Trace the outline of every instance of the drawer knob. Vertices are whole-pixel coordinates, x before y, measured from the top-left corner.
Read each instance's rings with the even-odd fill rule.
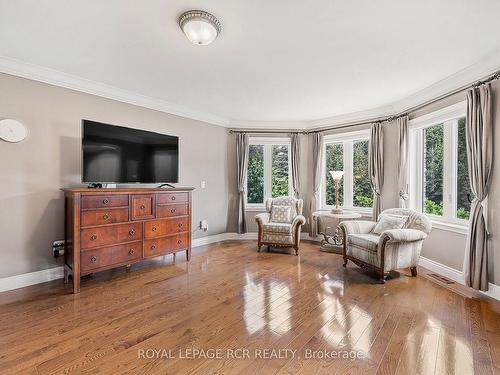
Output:
[[[173,196],[172,195],[171,200],[175,200],[176,198],[177,197]]]
[[[104,199],[103,202],[103,204],[108,204],[109,202],[109,200],[108,199]]]
[[[145,205],[143,204],[141,204],[140,207],[141,210],[144,210],[145,209]]]
[[[178,240],[177,243],[180,244],[182,243],[182,240]]]
[[[156,231],[158,229],[156,227],[152,227],[152,231]]]
[[[108,214],[104,214],[102,218],[105,220],[108,220],[109,219],[109,215]]]
[[[183,224],[182,223],[178,223],[178,226],[179,228],[182,227]]]
[[[90,258],[91,262],[96,262],[97,261],[97,257],[95,256],[93,256]]]
[[[174,207],[172,210],[171,208],[171,213],[175,213],[176,211],[176,210]]]
[[[152,245],[150,248],[151,250],[155,250],[156,249],[156,245]]]
[[[89,238],[93,241],[95,241],[97,239],[97,235],[93,234],[95,235],[93,235]]]
[[[130,254],[128,255],[133,255],[135,251],[133,250],[135,249],[130,249],[128,253]]]
[[[129,230],[128,234],[129,232],[129,236],[133,236],[135,234],[135,230],[134,229],[130,229],[132,230]]]

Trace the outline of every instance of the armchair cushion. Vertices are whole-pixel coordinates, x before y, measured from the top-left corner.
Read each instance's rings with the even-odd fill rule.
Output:
[[[387,230],[404,228],[408,220],[408,216],[396,215],[386,214],[382,213],[379,217],[377,224],[373,230],[373,233],[379,235],[383,232]]]
[[[292,225],[289,223],[284,223],[271,222],[263,224],[263,231],[266,233],[283,233],[291,235],[292,233]]]
[[[352,246],[354,246],[369,250],[370,251],[377,252],[379,241],[379,235],[371,234],[350,234],[347,238],[348,243]]]
[[[271,217],[270,221],[274,223],[291,223],[292,219],[292,208],[291,206],[287,206],[273,205],[271,211]]]

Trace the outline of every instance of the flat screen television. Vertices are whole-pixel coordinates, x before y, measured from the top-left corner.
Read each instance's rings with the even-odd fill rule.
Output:
[[[82,183],[178,183],[179,144],[178,137],[147,131],[112,125],[86,120],[82,120]]]

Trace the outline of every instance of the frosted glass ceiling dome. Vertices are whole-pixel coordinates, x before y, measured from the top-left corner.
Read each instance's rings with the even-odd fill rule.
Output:
[[[217,37],[220,32],[221,28],[220,22],[216,17],[209,13],[201,10],[190,10],[182,14],[179,19],[179,26],[190,41],[195,44],[200,45],[207,45],[213,42]]]

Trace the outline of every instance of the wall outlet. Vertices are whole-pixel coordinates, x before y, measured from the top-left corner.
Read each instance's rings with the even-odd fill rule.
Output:
[[[53,256],[56,258],[60,256],[64,255],[65,245],[65,241],[63,240],[58,240],[53,242],[52,250],[53,252]]]
[[[200,187],[201,189],[205,189],[206,187],[206,181],[204,180],[203,179],[200,183]]]
[[[200,229],[204,230],[202,231],[207,231],[208,229],[208,222],[207,220],[203,220],[201,221],[200,222]]]

